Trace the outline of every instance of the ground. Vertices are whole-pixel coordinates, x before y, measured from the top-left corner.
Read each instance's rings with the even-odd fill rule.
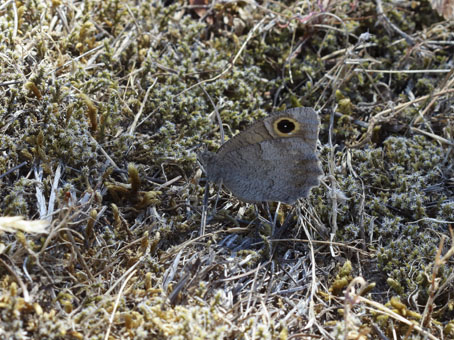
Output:
[[[5,1],[0,10],[0,339],[313,339],[454,339],[454,273],[453,269],[454,175],[453,163],[454,23],[447,12],[433,10],[430,1],[172,1]],[[225,191],[210,184],[204,211],[205,179],[196,158],[200,149],[217,150],[221,143],[219,116],[227,140],[269,113],[299,106],[315,107],[321,121],[317,153],[324,173],[321,184],[294,205],[247,204]],[[21,215],[28,223],[8,218]]]

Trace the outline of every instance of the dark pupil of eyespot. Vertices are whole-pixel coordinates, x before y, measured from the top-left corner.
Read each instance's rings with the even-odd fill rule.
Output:
[[[295,124],[292,122],[286,119],[282,119],[277,125],[278,129],[281,133],[288,133],[292,132],[295,128]]]

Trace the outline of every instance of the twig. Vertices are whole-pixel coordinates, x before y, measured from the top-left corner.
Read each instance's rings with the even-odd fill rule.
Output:
[[[137,126],[139,119],[142,114],[146,103],[150,92],[157,82],[158,78],[155,78],[155,79],[151,86],[149,86],[146,92],[140,108],[137,114],[135,115],[134,120],[130,127],[128,134],[131,135],[133,135]]]
[[[110,332],[115,316],[119,303],[119,301],[121,297],[126,285],[131,278],[135,274],[136,270],[134,270],[127,276],[125,280],[121,286],[120,290],[117,295],[109,320],[109,322],[104,339],[104,340],[108,340],[109,338]]]
[[[396,320],[407,325],[407,326],[414,327],[414,329],[426,337],[432,340],[439,340],[439,338],[431,334],[419,326],[414,324],[413,322],[396,313],[390,309],[383,305],[377,302],[368,299],[362,296],[358,296],[357,298],[359,302],[363,302],[376,308],[375,312],[379,312],[385,315],[387,315]]]
[[[30,302],[30,297],[26,286],[19,276],[12,267],[7,264],[1,257],[5,256],[7,255],[3,255],[1,256],[0,257],[0,262],[12,275],[16,280],[20,287],[21,287],[24,298],[24,299],[26,302]]]
[[[337,182],[335,178],[335,149],[332,142],[332,136],[334,125],[334,112],[337,110],[334,108],[330,116],[329,135],[329,144],[330,150],[328,163],[329,173],[329,180],[331,185],[330,190],[330,197],[332,205],[331,212],[331,224],[330,241],[333,241],[338,229],[337,222],[337,215],[338,211],[337,209],[338,205],[337,198]],[[337,256],[333,248],[332,244],[330,244],[330,250],[333,257]]]
[[[383,10],[382,1],[380,0],[376,0],[377,6],[377,12],[379,19],[384,19],[389,26],[399,34],[406,40],[408,44],[413,45],[415,43],[414,39],[395,25],[388,19]]]
[[[200,232],[199,231],[200,236],[203,236],[205,234],[206,228],[207,216],[208,204],[209,188],[209,184],[207,180],[205,186],[204,195],[202,209],[201,219]]]
[[[357,148],[367,143],[372,135],[373,130],[377,124],[382,122],[395,116],[401,111],[413,104],[424,101],[432,97],[438,97],[450,93],[454,93],[454,89],[448,89],[428,95],[422,96],[413,100],[400,104],[390,109],[384,110],[373,116],[368,124],[367,130],[363,138],[359,142],[355,144],[349,145],[350,148]],[[393,114],[390,116],[385,116],[390,113]]]
[[[77,57],[72,59],[61,66],[53,70],[46,73],[46,76],[55,73],[60,70],[80,59],[101,49],[104,48],[104,45],[102,44],[84,53]]]
[[[298,209],[298,218],[299,222],[303,227],[303,229],[309,242],[310,255],[311,261],[311,281],[310,285],[311,285],[309,301],[309,308],[307,318],[308,316],[308,322],[304,328],[307,329],[311,327],[316,322],[314,298],[316,294],[317,287],[316,263],[314,251],[314,247],[312,241],[312,237],[308,230],[305,222],[304,222],[300,212]]]
[[[104,294],[106,296],[110,295],[111,293],[122,279],[126,277],[125,281],[126,283],[129,279],[128,277],[136,271],[136,269],[135,269],[139,264],[143,262],[143,260],[149,255],[148,248],[147,250],[139,259],[136,263],[129,268]],[[120,291],[122,290],[121,288]]]
[[[1,179],[11,173],[27,164],[27,161],[25,161],[21,163],[6,171],[4,174],[0,175],[0,179]]]
[[[371,69],[367,69],[357,68],[352,71],[357,72],[376,73],[393,74],[406,74],[404,73],[411,74],[417,74],[421,73],[425,74],[430,73],[448,73],[452,71],[449,69],[437,69],[417,70],[387,70]]]
[[[96,280],[92,273],[91,272],[90,268],[87,264],[84,257],[82,255],[72,235],[72,231],[68,230],[67,230],[66,234],[72,246],[72,248],[76,254],[78,258],[80,263],[84,269],[86,273],[93,284]]]
[[[343,55],[347,53],[349,53],[356,50],[359,50],[371,47],[374,47],[378,45],[375,43],[366,43],[364,44],[360,44],[356,46],[353,47],[353,49],[350,47],[337,50],[331,53],[320,58],[321,61],[325,61],[338,56],[339,55]]]
[[[432,274],[430,282],[429,293],[429,297],[426,304],[421,321],[421,327],[427,327],[430,321],[434,306],[434,301],[436,296],[436,292],[440,290],[439,283],[439,279],[436,279],[441,266],[447,262],[454,254],[454,235],[453,230],[454,229],[450,228],[452,246],[444,256],[441,255],[444,243],[445,235],[441,238],[438,250],[435,259],[433,266]]]
[[[212,105],[215,112],[219,127],[220,130],[221,144],[224,144],[225,138],[224,133],[224,129],[222,124],[222,120],[216,105],[215,104],[211,97],[202,85],[200,83],[200,87],[207,97]]]
[[[454,143],[447,139],[437,135],[414,127],[410,127],[410,130],[427,136],[432,138],[442,143],[447,144],[451,146],[454,146]]]
[[[0,86],[7,86],[17,84],[23,83],[25,81],[8,81],[0,83]]]
[[[454,81],[454,76],[450,81],[449,78],[453,75],[454,71],[454,68],[452,68],[441,83],[439,87],[440,89],[441,87],[441,91],[449,89],[453,85]],[[432,99],[421,114],[415,121],[415,124],[419,123],[423,118],[429,110],[435,103],[437,99],[438,98],[432,98]]]

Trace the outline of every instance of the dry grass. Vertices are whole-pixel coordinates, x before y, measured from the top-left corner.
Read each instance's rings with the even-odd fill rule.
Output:
[[[454,339],[453,284],[453,237],[449,227],[454,221],[453,125],[454,121],[453,22],[442,20],[426,1],[286,1],[88,1],[7,1],[0,5],[0,311],[0,339]],[[218,128],[221,120],[228,138],[267,112],[300,105],[316,107],[322,120],[319,153],[326,176],[308,198],[292,207],[284,205],[255,206],[241,202],[227,192],[212,188],[205,194],[208,205],[204,207],[204,180],[194,157],[201,144],[215,150],[223,138]]]

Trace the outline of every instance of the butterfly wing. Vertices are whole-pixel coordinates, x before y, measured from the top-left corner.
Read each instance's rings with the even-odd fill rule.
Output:
[[[206,171],[208,180],[218,183],[222,183],[236,196],[247,202],[276,201],[292,203],[301,197],[307,197],[311,187],[319,185],[319,178],[322,173],[315,152],[319,123],[318,116],[312,108],[295,108],[286,111],[273,114],[263,120],[259,121],[224,144],[217,153],[205,152],[199,158]]]
[[[212,166],[208,165],[207,172],[210,180],[220,183],[221,182],[237,197],[248,202],[279,201],[290,204],[294,203],[298,198],[307,196],[311,188],[319,184],[319,178],[322,173],[316,156],[313,150],[309,149],[308,144],[298,138],[281,140],[267,141],[247,146],[225,153],[222,157],[214,157]]]

